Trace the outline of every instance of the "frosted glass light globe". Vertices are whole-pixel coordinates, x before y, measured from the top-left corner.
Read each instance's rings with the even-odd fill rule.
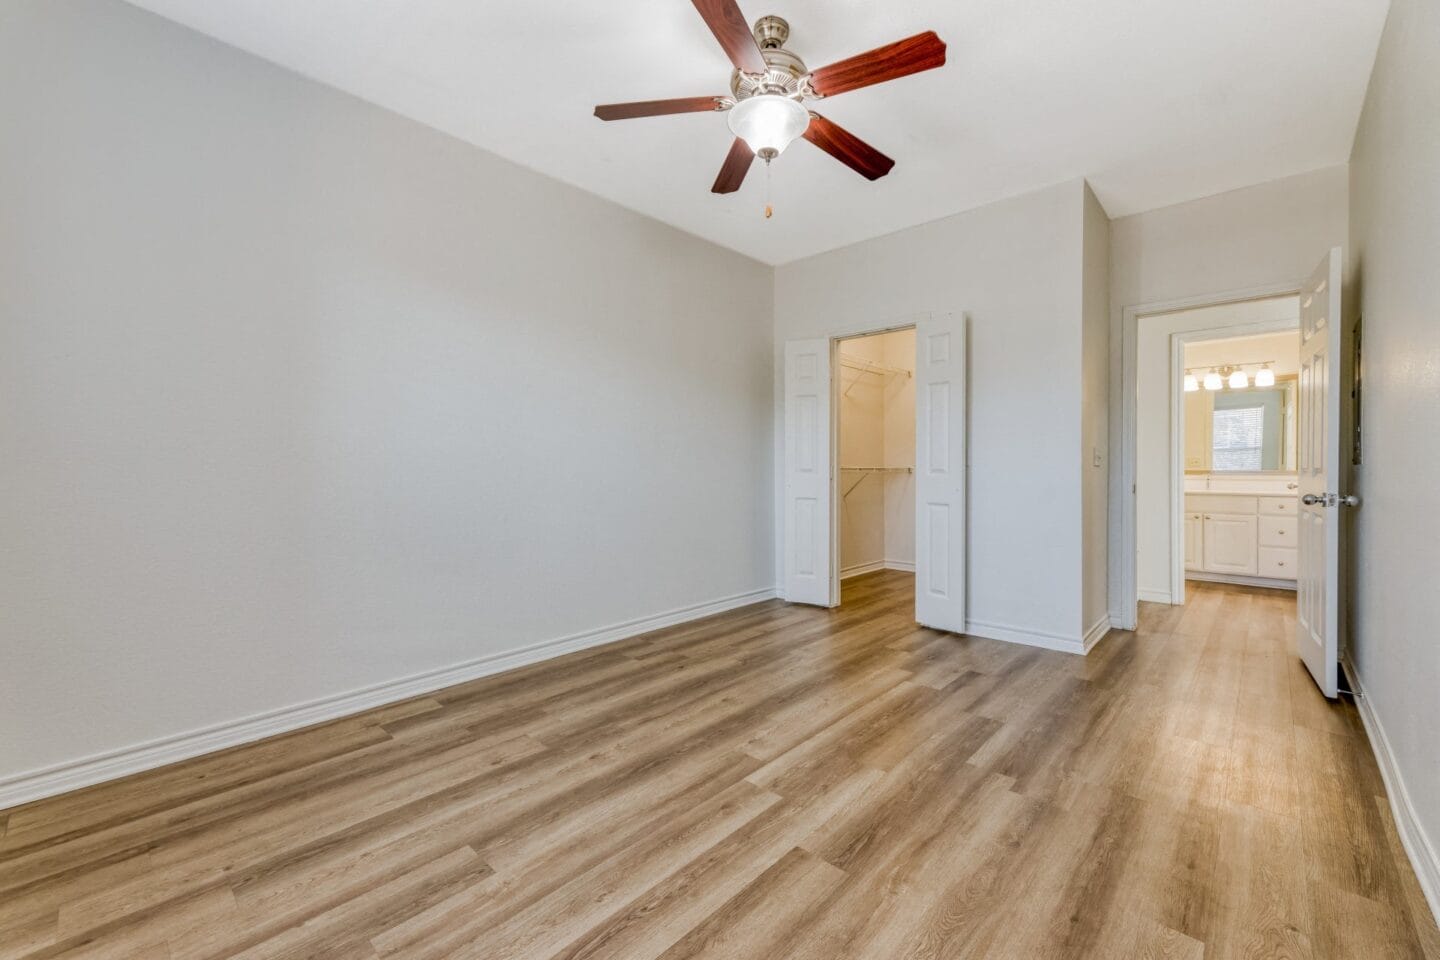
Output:
[[[1230,376],[1228,382],[1229,387],[1233,389],[1246,389],[1249,385],[1248,375],[1242,370],[1235,370]]]
[[[747,144],[755,154],[767,160],[779,155],[788,145],[805,132],[809,123],[809,113],[802,104],[790,98],[773,94],[761,94],[740,101],[730,110],[727,120],[730,130]]]
[[[1275,373],[1267,365],[1257,372],[1255,379],[1255,385],[1258,387],[1273,387],[1275,383]]]

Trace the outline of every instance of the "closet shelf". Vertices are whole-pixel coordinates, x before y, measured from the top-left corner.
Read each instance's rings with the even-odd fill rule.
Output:
[[[892,367],[865,359],[840,354],[840,367],[856,370],[860,374],[870,373],[882,377],[887,381],[890,376],[902,375],[908,378],[913,376],[912,372],[908,370]],[[842,396],[848,396],[850,392],[861,380],[861,375],[856,375],[842,391]]]
[[[901,473],[910,474],[914,472],[914,467],[870,467],[848,466],[841,465],[840,470],[859,472],[860,476],[842,491],[842,500],[846,498],[870,475],[878,473]]]
[[[906,369],[894,367],[865,359],[841,354],[840,361],[842,366],[868,373],[872,373],[883,376],[900,375],[907,377],[913,376],[912,371]]]

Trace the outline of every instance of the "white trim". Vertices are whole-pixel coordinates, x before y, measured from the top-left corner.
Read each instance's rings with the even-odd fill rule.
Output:
[[[1138,591],[1138,599],[1141,601],[1159,603],[1170,605],[1174,605],[1173,594],[1157,591],[1143,589]]]
[[[899,560],[887,559],[883,561],[884,569],[898,571],[914,573],[916,567],[914,561],[905,561]]]
[[[1083,638],[1059,635],[1003,624],[967,619],[964,630],[967,635],[1026,645],[1073,654],[1083,655],[1088,651]]]
[[[1293,580],[1243,575],[1220,574],[1189,571],[1186,575],[1187,579],[1199,581],[1271,588],[1292,591],[1297,591],[1297,581]]]
[[[1082,640],[1082,647],[1087,655],[1109,632],[1112,626],[1108,611],[1086,630]]]
[[[551,640],[239,719],[5,777],[0,779],[0,810],[331,720],[515,668],[775,598],[776,588],[762,588]]]
[[[1304,286],[1303,282],[1296,281],[1227,292],[1124,306],[1121,311],[1121,366],[1119,382],[1111,387],[1118,391],[1121,403],[1119,477],[1120,500],[1119,521],[1119,583],[1111,585],[1111,618],[1114,625],[1123,629],[1133,629],[1137,623],[1138,609],[1136,558],[1136,499],[1135,492],[1137,457],[1137,365],[1138,323],[1140,317],[1211,306],[1297,294]]]
[[[879,561],[872,561],[843,568],[840,571],[840,579],[842,580],[886,569],[886,563],[883,560]]]
[[[1418,817],[1400,773],[1400,769],[1377,713],[1352,663],[1347,658],[1344,662],[1347,674],[1357,693],[1356,704],[1382,776],[1396,829],[1434,919],[1440,923],[1440,860]]]

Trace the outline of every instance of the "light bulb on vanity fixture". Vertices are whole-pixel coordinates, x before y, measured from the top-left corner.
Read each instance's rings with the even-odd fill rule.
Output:
[[[1237,368],[1228,376],[1228,386],[1232,389],[1246,389],[1249,385],[1249,381],[1248,376],[1243,369]]]
[[[1275,375],[1268,362],[1263,365],[1261,370],[1256,373],[1254,382],[1256,387],[1273,387],[1275,383]]]
[[[1223,382],[1219,372],[1213,368],[1205,376],[1203,382],[1204,389],[1208,391],[1217,391],[1222,389]]]
[[[1187,371],[1184,376],[1184,392],[1197,392],[1200,388],[1199,383],[1195,375]]]

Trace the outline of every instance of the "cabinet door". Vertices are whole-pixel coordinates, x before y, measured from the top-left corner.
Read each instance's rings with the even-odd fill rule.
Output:
[[[1187,570],[1203,570],[1203,518],[1201,514],[1188,512],[1185,516],[1184,533],[1184,565]]]
[[[1205,514],[1203,522],[1203,541],[1202,552],[1205,572],[1243,575],[1256,575],[1258,567],[1257,516],[1214,514]]]

